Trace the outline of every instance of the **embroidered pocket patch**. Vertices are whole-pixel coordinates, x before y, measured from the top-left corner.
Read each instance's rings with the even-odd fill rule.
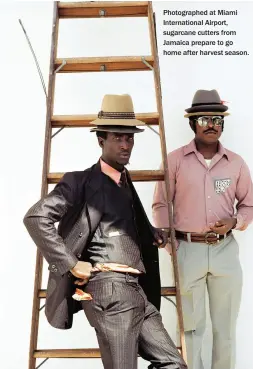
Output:
[[[231,182],[231,179],[227,178],[228,179],[218,179],[214,181],[215,192],[218,194],[223,193],[225,193],[226,189],[230,186]]]

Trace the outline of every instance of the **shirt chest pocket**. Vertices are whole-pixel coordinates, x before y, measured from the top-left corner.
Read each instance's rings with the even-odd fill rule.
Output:
[[[232,178],[214,178],[213,181],[214,189],[215,193],[219,195],[219,194],[226,193],[231,186],[232,184]]]
[[[224,175],[212,177],[212,184],[215,196],[217,196],[217,198],[221,200],[224,199],[228,200],[230,202],[234,203],[236,194],[237,178],[236,176],[230,175]]]

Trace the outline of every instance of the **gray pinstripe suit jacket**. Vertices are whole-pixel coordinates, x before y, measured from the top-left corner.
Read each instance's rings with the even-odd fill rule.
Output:
[[[85,247],[91,240],[103,214],[103,177],[101,171],[100,162],[83,171],[67,172],[53,190],[29,209],[24,218],[24,223],[30,235],[48,263],[50,272],[48,281],[45,313],[50,324],[56,328],[65,329],[71,328],[73,320],[73,314],[82,309],[81,304],[71,298],[76,287],[73,283],[74,277],[69,272],[85,252]],[[158,255],[157,247],[153,246],[155,230],[149,221],[130,179],[129,173],[127,172],[128,179],[133,195],[137,226],[142,239],[143,258],[147,274],[141,277],[140,283],[145,291],[149,300],[159,309],[160,305],[160,281]],[[58,230],[54,225],[59,222]]]

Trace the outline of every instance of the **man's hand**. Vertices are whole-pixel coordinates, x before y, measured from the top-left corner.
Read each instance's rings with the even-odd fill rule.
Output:
[[[153,244],[159,248],[164,248],[168,242],[168,238],[170,234],[169,230],[162,229],[156,228],[154,233],[155,241]]]
[[[223,235],[227,233],[233,228],[234,228],[237,222],[236,218],[227,218],[220,220],[216,222],[214,226],[212,227],[211,228],[212,231],[218,234]]]
[[[78,285],[83,285],[87,283],[90,277],[91,273],[92,267],[91,263],[88,262],[78,261],[74,268],[69,271],[76,277],[76,278],[80,279],[74,282],[74,283]]]
[[[170,254],[168,255],[172,256],[172,244],[170,239],[166,245],[165,246],[165,250]],[[176,251],[177,251],[179,247],[179,243],[177,239],[175,239],[175,245]]]

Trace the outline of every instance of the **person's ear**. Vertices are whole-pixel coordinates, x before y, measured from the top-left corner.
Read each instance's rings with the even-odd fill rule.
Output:
[[[189,120],[189,124],[192,130],[195,132],[194,122],[191,120]]]
[[[103,148],[104,144],[104,139],[100,137],[98,137],[98,142],[100,147]]]

